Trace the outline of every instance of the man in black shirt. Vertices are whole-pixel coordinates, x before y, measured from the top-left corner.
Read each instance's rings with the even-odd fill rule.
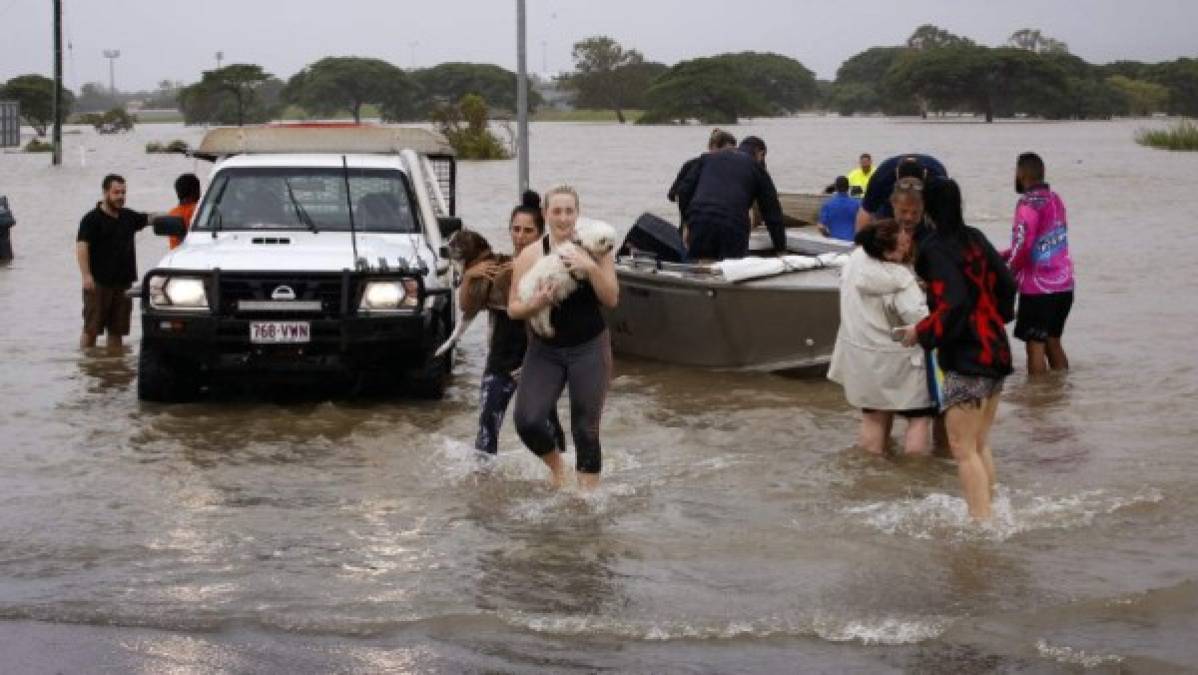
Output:
[[[776,252],[785,252],[786,242],[781,208],[775,186],[763,163],[767,147],[761,139],[750,136],[736,149],[726,149],[704,155],[684,180],[679,192],[679,201],[687,199],[688,255],[690,259],[716,259],[741,258],[747,256],[750,233],[749,211],[754,202],[759,206]]]
[[[672,202],[677,202],[681,219],[679,224],[680,230],[685,230],[685,221],[689,195],[684,198],[680,191],[688,174],[698,165],[704,155],[700,155],[689,160],[683,164],[667,194],[667,198]],[[706,154],[725,149],[736,148],[736,137],[721,129],[715,128],[710,135]]]
[[[123,336],[129,333],[132,301],[124,295],[137,278],[134,238],[150,221],[150,215],[126,209],[126,181],[120,176],[111,173],[102,181],[103,199],[81,219],[77,236],[76,255],[83,282],[84,325],[80,341],[81,348],[93,347],[100,332],[107,332],[106,344],[110,353],[121,353]]]

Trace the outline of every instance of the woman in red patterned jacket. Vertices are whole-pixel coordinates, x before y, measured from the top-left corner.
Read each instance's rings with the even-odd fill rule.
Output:
[[[951,449],[957,464],[970,516],[977,521],[990,519],[995,472],[988,434],[995,417],[1004,378],[1014,370],[1005,325],[1013,320],[1016,286],[1005,263],[982,232],[963,223],[960,188],[954,181],[945,179],[928,184],[926,198],[929,216],[936,230],[922,242],[916,261],[916,273],[926,284],[930,315],[908,331],[905,344],[920,343],[926,350],[933,351],[943,375],[937,401],[944,415]]]

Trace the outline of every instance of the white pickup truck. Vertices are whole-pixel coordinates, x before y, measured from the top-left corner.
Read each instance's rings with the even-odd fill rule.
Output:
[[[433,354],[453,329],[456,316],[451,272],[442,241],[462,225],[456,214],[456,166],[453,151],[442,137],[427,130],[384,126],[300,125],[213,129],[192,155],[216,162],[184,241],[144,275],[140,289],[143,328],[138,370],[138,396],[144,400],[170,402],[191,400],[214,378],[230,376],[272,383],[288,378],[324,381],[335,378],[369,390],[391,391],[403,384],[418,397],[441,398],[452,369],[453,352],[438,357]]]

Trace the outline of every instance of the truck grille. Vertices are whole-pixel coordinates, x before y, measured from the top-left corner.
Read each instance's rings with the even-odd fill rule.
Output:
[[[226,315],[297,314],[318,315],[339,315],[342,311],[342,297],[343,279],[341,275],[319,276],[301,275],[262,275],[244,276],[224,273],[219,276],[220,313]]]

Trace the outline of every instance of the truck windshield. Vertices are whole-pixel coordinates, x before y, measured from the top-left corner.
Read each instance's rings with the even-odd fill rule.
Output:
[[[354,227],[360,231],[410,233],[419,233],[405,174],[389,169],[349,169],[349,199],[346,198],[346,178],[341,168],[271,168],[234,168],[221,171],[210,186],[195,220],[194,230],[289,230],[348,231],[350,227],[350,208],[352,203]]]

